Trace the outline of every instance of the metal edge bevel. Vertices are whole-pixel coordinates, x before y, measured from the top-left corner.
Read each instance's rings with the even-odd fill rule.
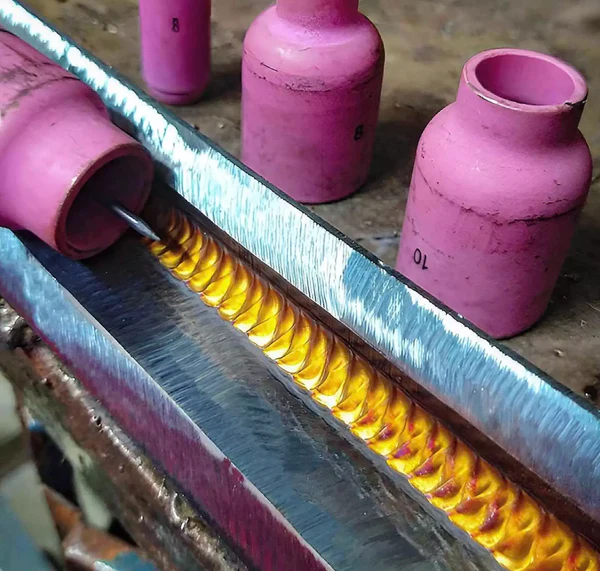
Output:
[[[200,134],[121,79],[111,70],[40,20],[14,0],[0,0],[0,22],[95,89],[109,107],[127,123],[135,136],[148,148],[177,192],[232,238],[334,317],[358,334],[440,399],[595,519],[600,519],[600,487],[591,485],[600,475],[599,411],[543,373],[466,324],[373,257],[369,256],[306,210],[288,199]]]

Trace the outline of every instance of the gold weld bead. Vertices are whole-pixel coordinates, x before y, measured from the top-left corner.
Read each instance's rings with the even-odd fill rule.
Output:
[[[217,309],[220,316],[242,332],[316,401],[328,409],[374,452],[384,457],[391,468],[401,474],[435,506],[444,511],[453,523],[490,551],[500,564],[512,571],[600,571],[600,557],[592,547],[546,511],[531,497],[508,480],[497,470],[478,456],[432,416],[414,402],[388,378],[380,373],[342,341],[298,308],[179,212],[171,211],[162,222],[164,241],[149,243],[149,249],[176,278],[185,282],[208,305]]]

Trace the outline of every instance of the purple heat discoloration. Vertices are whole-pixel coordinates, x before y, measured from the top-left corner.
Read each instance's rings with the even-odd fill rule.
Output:
[[[298,535],[257,490],[253,488],[240,471],[182,414],[170,417],[168,422],[161,420],[159,412],[144,396],[146,391],[133,392],[125,383],[120,382],[119,399],[111,398],[113,383],[97,384],[90,388],[106,404],[109,411],[127,432],[144,446],[148,453],[170,473],[176,474],[181,485],[199,502],[201,511],[211,515],[209,519],[251,564],[265,571],[287,569],[291,571],[322,571],[330,568]],[[167,433],[157,438],[156,426],[169,426]],[[133,417],[131,410],[145,411]],[[55,351],[60,355],[60,348],[54,347]]]

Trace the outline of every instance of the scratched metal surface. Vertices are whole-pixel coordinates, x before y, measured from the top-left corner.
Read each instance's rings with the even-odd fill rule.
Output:
[[[374,469],[371,461],[353,448],[338,432],[313,413],[277,377],[267,360],[184,285],[162,272],[158,263],[135,237],[129,237],[105,254],[83,264],[67,260],[33,239],[25,239],[27,247],[8,231],[0,230],[0,292],[54,349],[91,393],[101,400],[123,429],[180,484],[253,568],[307,571],[315,569],[357,570],[453,570],[500,569],[496,562],[414,492],[402,477]]]
[[[0,0],[0,23],[31,43],[92,86],[115,113],[116,120],[145,144],[162,166],[161,176],[183,197],[231,237],[330,314],[357,333],[427,389],[595,519],[600,520],[600,452],[599,411],[540,372],[486,338],[420,292],[381,263],[353,246],[347,239],[261,181],[191,128],[115,75],[109,69],[36,18],[13,0]]]

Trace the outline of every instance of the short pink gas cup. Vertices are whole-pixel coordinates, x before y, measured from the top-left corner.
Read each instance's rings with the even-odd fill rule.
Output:
[[[139,0],[142,67],[143,76],[149,91],[156,99],[167,104],[180,105],[192,103],[199,99],[209,82],[211,62],[211,0]]]
[[[587,94],[586,82],[579,72],[561,60],[535,52],[512,49],[496,49],[476,55],[465,64],[456,101],[440,112],[428,125],[419,142],[401,239],[397,268],[408,278],[480,328],[496,338],[506,338],[526,330],[538,321],[545,311],[571,241],[578,217],[588,194],[592,171],[590,151],[578,127]]]
[[[0,30],[0,111],[2,118],[0,125],[0,225],[16,230],[26,229],[66,256],[77,259],[93,256],[111,245],[127,230],[127,226],[105,206],[112,202],[117,202],[138,214],[148,198],[153,170],[152,160],[141,145],[111,123],[107,111],[98,95],[90,88],[16,37]]]
[[[368,175],[373,149],[383,76],[384,52],[382,41],[376,27],[358,11],[358,0],[277,0],[277,4],[263,12],[252,24],[245,39],[242,66],[242,159],[244,163],[296,200],[307,203],[320,203],[334,201],[349,195],[363,185]]]

